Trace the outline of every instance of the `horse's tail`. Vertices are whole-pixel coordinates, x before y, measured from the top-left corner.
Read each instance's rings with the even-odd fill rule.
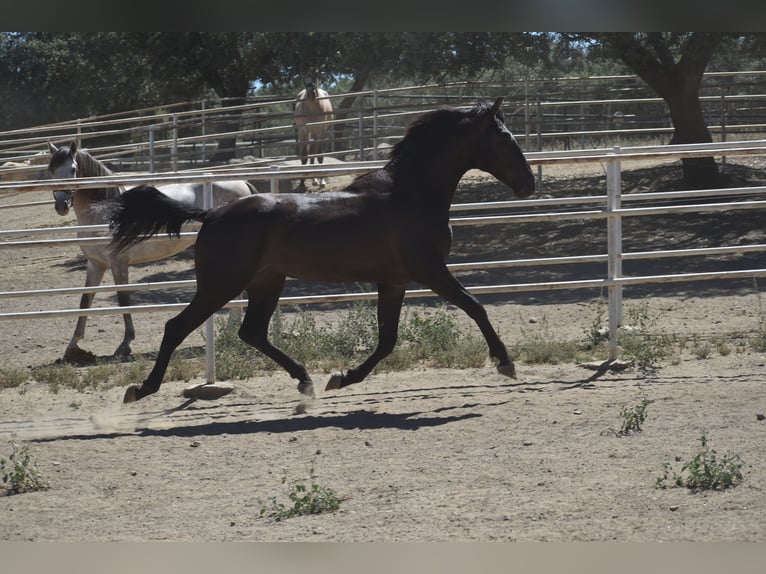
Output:
[[[110,248],[118,253],[141,241],[158,233],[164,229],[169,236],[179,237],[182,225],[189,220],[203,221],[208,211],[187,205],[170,198],[154,187],[143,185],[128,190],[110,202],[109,211],[107,216],[112,237]]]

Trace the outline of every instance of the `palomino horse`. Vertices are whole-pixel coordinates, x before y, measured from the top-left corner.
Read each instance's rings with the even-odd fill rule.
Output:
[[[87,261],[86,287],[99,285],[107,269],[111,269],[116,284],[127,284],[129,280],[128,265],[154,261],[166,258],[187,248],[195,240],[184,238],[145,243],[120,253],[115,253],[108,250],[106,245],[80,245]],[[59,215],[67,215],[72,204],[79,225],[105,224],[106,220],[104,213],[96,207],[102,201],[119,196],[124,190],[118,187],[107,188],[54,191],[55,209]],[[49,143],[50,159],[47,169],[53,178],[94,177],[112,175],[110,170],[86,151],[78,148],[76,142],[71,142],[69,146],[58,148]],[[78,364],[87,364],[95,361],[95,356],[89,351],[81,349],[78,344],[84,337],[87,316],[83,315],[78,318],[74,333],[64,353],[64,361]],[[254,193],[254,189],[247,181],[217,182],[213,187],[213,205],[220,206],[240,197]],[[169,184],[161,188],[165,194],[190,207],[202,207],[202,196],[203,184]],[[130,342],[136,337],[131,315],[124,314],[125,338],[115,351],[115,356],[126,356],[131,353]],[[129,292],[117,291],[119,306],[131,305]],[[82,294],[80,305],[81,310],[90,308],[94,294]],[[79,232],[77,236],[84,237],[103,234],[91,232]]]
[[[316,87],[314,83],[308,82],[303,90],[297,94],[294,116],[294,123],[297,131],[298,147],[298,154],[303,166],[309,161],[313,166],[315,157],[319,164],[323,164],[323,144],[330,124],[314,122],[328,122],[333,120],[333,108],[327,92]],[[324,178],[318,179],[314,177],[314,184],[323,187],[327,184]],[[300,183],[301,189],[306,187],[302,178]]]
[[[163,339],[154,367],[142,385],[128,387],[123,400],[131,403],[159,389],[173,351],[195,329],[244,289],[248,296],[248,305],[239,336],[282,366],[298,383],[298,392],[313,398],[313,383],[305,367],[267,340],[269,322],[288,276],[308,280],[377,283],[379,340],[375,350],[360,366],[332,376],[325,390],[341,388],[362,381],[394,348],[406,285],[413,281],[422,284],[467,313],[479,327],[501,374],[515,378],[515,369],[506,348],[489,321],[484,308],[449,271],[446,264],[452,237],[448,214],[459,180],[468,169],[483,169],[511,188],[517,197],[529,197],[534,191],[534,176],[513,135],[503,122],[500,97],[491,105],[481,105],[469,110],[449,108],[428,112],[410,126],[404,138],[394,146],[387,166],[356,178],[345,190],[316,195],[262,194],[244,198],[218,209],[204,210],[180,204],[148,185],[131,189],[114,201],[110,218],[114,248],[118,253],[163,229],[176,236],[185,220],[203,221],[195,247],[197,291],[189,306],[166,323]]]

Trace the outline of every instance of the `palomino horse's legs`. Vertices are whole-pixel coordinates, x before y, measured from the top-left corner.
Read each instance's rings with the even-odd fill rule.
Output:
[[[318,133],[311,144],[312,153],[311,154],[311,164],[313,165],[315,157],[317,164],[322,165],[324,158],[322,154],[323,150],[323,133]],[[320,178],[315,177],[312,182],[322,188],[326,186],[326,181],[324,177]]]
[[[486,311],[479,301],[469,293],[461,283],[451,275],[446,266],[442,265],[437,269],[432,269],[428,279],[420,281],[440,296],[461,309],[475,322],[481,331],[488,345],[490,356],[497,361],[497,369],[500,374],[516,379],[516,374],[514,364],[510,359],[506,348],[489,321]]]
[[[80,365],[85,364],[90,364],[95,362],[95,356],[89,351],[84,350],[79,347],[78,343],[83,339],[87,320],[87,316],[83,315],[78,318],[74,333],[64,353],[64,361]],[[99,286],[107,268],[87,258],[86,269],[86,278],[85,287]],[[90,309],[95,293],[86,293],[81,296],[80,305],[80,309]]]
[[[320,186],[318,187],[322,188],[326,186],[326,181],[324,177],[320,177],[322,178],[314,178],[314,184]],[[324,157],[322,155],[318,155],[316,159],[318,164],[322,166]],[[313,162],[313,157],[312,159],[312,164]],[[320,148],[320,152],[321,154],[321,150]]]
[[[114,353],[114,357],[125,357],[131,354],[130,344],[135,338],[135,331],[131,314],[127,313],[123,315],[125,330],[123,340]],[[127,284],[129,280],[128,264],[126,259],[122,261],[111,261],[112,274],[114,278],[115,284]],[[132,303],[129,292],[125,291],[118,291],[117,294],[118,303],[120,307],[130,307]]]
[[[299,129],[298,155],[301,161],[301,165],[314,165],[315,161],[319,164],[323,164],[324,157],[321,155],[323,150],[323,134],[315,134],[304,127]],[[326,187],[326,182],[325,178],[314,178],[312,182],[320,187]],[[299,184],[301,188],[305,188],[305,182],[302,178]]]
[[[304,365],[292,358],[268,340],[268,328],[270,320],[277,306],[285,281],[285,277],[276,275],[265,278],[259,277],[258,282],[247,289],[248,297],[248,305],[244,320],[239,331],[239,335],[242,340],[254,347],[276,362],[288,372],[291,377],[299,381],[298,389],[301,394],[314,398],[313,382]]]
[[[298,140],[298,156],[300,159],[302,167],[308,163],[309,155],[309,142],[305,127],[299,127],[297,136]],[[305,179],[301,177],[299,185],[300,188],[305,188]]]
[[[396,343],[398,332],[398,327],[405,290],[404,286],[396,285],[378,284],[378,327],[379,337],[378,344],[374,352],[361,365],[354,369],[349,369],[345,375],[338,373],[332,376],[325,389],[330,390],[341,388],[362,381],[378,363],[392,352]]]

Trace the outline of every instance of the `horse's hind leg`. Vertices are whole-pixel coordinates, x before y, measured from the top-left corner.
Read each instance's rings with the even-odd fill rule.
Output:
[[[129,344],[135,339],[135,330],[130,312],[123,315],[125,329],[123,340],[114,353],[114,357],[126,357],[130,355],[132,351]],[[129,281],[129,274],[127,261],[121,261],[119,262],[112,262],[112,273],[114,278],[115,284],[127,284]],[[132,303],[129,292],[125,291],[118,291],[117,294],[118,303],[120,307],[130,307]]]
[[[180,313],[166,323],[163,337],[156,361],[152,370],[141,386],[130,386],[126,391],[124,398],[125,403],[133,402],[158,391],[160,387],[171,357],[175,350],[191,332],[200,326],[211,316],[235,296],[238,291],[231,293],[211,292],[199,288],[190,304]]]
[[[64,353],[64,362],[81,365],[94,363],[96,359],[94,354],[79,347],[79,343],[84,337],[87,320],[87,316],[83,315],[78,318],[74,333]],[[99,264],[88,259],[86,266],[87,269],[85,287],[98,286],[103,278],[106,268]],[[80,305],[80,309],[90,309],[95,293],[86,293],[81,296]]]
[[[299,381],[298,389],[301,394],[313,398],[314,394],[313,382],[304,366],[299,362],[271,343],[268,339],[268,328],[270,320],[275,310],[284,285],[285,276],[270,276],[266,278],[261,278],[247,289],[248,297],[248,305],[245,317],[239,332],[240,338],[263,353],[281,366],[289,373],[291,377]]]
[[[373,369],[378,363],[392,352],[397,340],[400,315],[406,287],[397,285],[378,284],[378,306],[377,310],[378,328],[378,344],[372,355],[356,368],[347,370],[347,374],[337,373],[332,376],[325,389],[330,390],[341,388],[362,381]]]

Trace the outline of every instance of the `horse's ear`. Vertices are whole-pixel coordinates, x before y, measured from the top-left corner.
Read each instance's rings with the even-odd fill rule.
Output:
[[[49,141],[48,142],[48,148],[51,155],[55,154],[58,150],[58,148],[53,144]]]
[[[500,109],[500,107],[504,98],[502,97],[498,97],[495,101],[491,109],[491,116],[494,116],[493,117],[497,114]]]
[[[78,148],[76,140],[72,140],[70,144],[70,152],[71,156],[75,156]]]

